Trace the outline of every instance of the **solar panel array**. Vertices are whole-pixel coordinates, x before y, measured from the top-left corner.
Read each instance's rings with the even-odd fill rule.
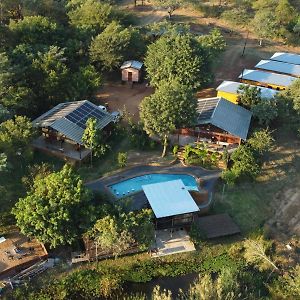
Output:
[[[203,121],[208,120],[211,118],[214,111],[219,101],[219,98],[208,98],[206,99],[198,99],[197,111],[198,113],[198,121]]]
[[[106,113],[101,111],[97,106],[95,106],[88,102],[85,102],[79,107],[64,117],[73,123],[84,129],[86,128],[86,123],[88,119],[93,117],[99,120],[106,116],[107,115]]]

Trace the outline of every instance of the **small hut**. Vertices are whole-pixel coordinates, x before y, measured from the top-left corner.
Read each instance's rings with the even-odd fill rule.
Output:
[[[133,60],[129,61],[125,61],[122,65],[121,67],[122,77],[122,81],[125,82],[138,82],[141,80],[142,74],[142,69],[143,63],[142,63],[138,61]]]

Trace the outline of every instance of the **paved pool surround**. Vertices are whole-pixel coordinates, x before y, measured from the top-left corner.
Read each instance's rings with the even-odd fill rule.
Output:
[[[192,176],[195,178],[200,178],[204,180],[204,184],[203,188],[207,190],[210,195],[216,182],[220,178],[221,172],[218,170],[207,170],[200,167],[195,167],[191,166],[187,167],[183,166],[180,163],[175,165],[165,166],[137,166],[123,170],[116,173],[114,175],[102,177],[92,182],[87,183],[86,186],[92,190],[100,192],[109,193],[112,197],[112,201],[120,201],[111,191],[110,186],[132,178],[144,175],[157,174],[183,174]],[[138,210],[148,206],[148,202],[146,197],[142,190],[130,195],[133,201],[132,200],[131,208],[134,210]]]

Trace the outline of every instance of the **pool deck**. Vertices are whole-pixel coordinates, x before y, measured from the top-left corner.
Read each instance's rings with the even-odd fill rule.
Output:
[[[120,171],[113,175],[109,176],[102,177],[92,182],[86,184],[87,187],[94,191],[98,191],[108,193],[112,195],[107,187],[108,186],[131,178],[148,174],[156,173],[161,174],[184,174],[191,175],[197,178],[200,178],[204,180],[204,184],[203,188],[207,190],[211,194],[213,190],[215,184],[221,175],[221,171],[217,170],[207,170],[200,167],[195,167],[191,166],[187,167],[183,166],[179,163],[178,164],[167,166],[151,166],[147,165],[137,166]],[[129,196],[133,199],[131,206],[133,210],[137,210],[148,206],[148,202],[145,194],[141,191]],[[116,201],[121,201],[121,199],[112,198]]]

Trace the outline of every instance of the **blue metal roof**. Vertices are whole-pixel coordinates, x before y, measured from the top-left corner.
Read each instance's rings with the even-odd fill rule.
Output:
[[[143,65],[144,64],[138,61],[132,60],[128,61],[126,61],[122,64],[121,69],[132,68],[139,70],[142,68]]]
[[[292,82],[297,79],[296,78],[291,76],[278,74],[264,71],[257,70],[253,70],[245,69],[242,74],[240,74],[239,78],[242,79],[269,84],[273,84],[278,86],[282,86],[286,87],[292,84]]]
[[[198,99],[198,106],[197,110],[198,114],[198,124],[211,124],[235,136],[239,137],[244,140],[248,139],[247,138],[249,128],[252,115],[250,111],[227,100],[220,97],[213,97],[215,98]]]
[[[145,194],[156,217],[156,218],[160,218],[167,217],[189,213],[195,212],[199,211],[199,208],[190,194],[187,188],[181,179],[171,181],[152,184],[144,185],[142,187]]]
[[[293,76],[300,77],[300,65],[298,65],[282,62],[270,60],[262,60],[254,67],[256,68],[271,71],[277,72]]]
[[[298,54],[289,53],[283,52],[277,52],[273,54],[273,56],[269,59],[274,60],[284,62],[297,65],[300,65],[300,55]]]

